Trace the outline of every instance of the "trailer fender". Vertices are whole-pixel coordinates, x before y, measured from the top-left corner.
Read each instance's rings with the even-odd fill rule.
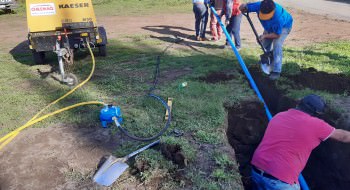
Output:
[[[99,45],[106,45],[108,43],[107,38],[107,36],[105,28],[103,26],[99,26],[98,29],[98,31],[100,39],[98,40],[97,41]]]

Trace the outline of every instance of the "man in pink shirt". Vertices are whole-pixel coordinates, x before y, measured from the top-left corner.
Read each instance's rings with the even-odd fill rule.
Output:
[[[302,99],[295,109],[290,109],[287,111],[279,113],[273,117],[269,123],[262,140],[255,152],[251,161],[252,167],[252,178],[254,183],[255,189],[261,190],[265,189],[272,190],[299,190],[300,186],[298,182],[298,177],[304,168],[313,149],[317,147],[321,142],[331,138],[343,142],[350,143],[350,132],[340,129],[336,129],[317,117],[324,112],[326,106],[324,101],[320,96],[314,95],[308,95]]]

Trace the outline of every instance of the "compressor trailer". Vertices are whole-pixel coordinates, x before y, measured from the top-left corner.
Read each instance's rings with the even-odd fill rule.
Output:
[[[78,83],[77,78],[71,73],[66,74],[63,66],[73,64],[74,60],[74,52],[77,50],[81,50],[86,48],[88,43],[93,49],[97,48],[100,56],[106,56],[107,54],[106,46],[107,42],[107,36],[104,27],[97,27],[96,20],[91,0],[27,0],[26,3],[27,10],[28,38],[29,47],[32,51],[34,62],[37,64],[45,64],[45,52],[55,52],[58,58],[59,70],[61,77],[61,81],[70,86],[74,86]]]

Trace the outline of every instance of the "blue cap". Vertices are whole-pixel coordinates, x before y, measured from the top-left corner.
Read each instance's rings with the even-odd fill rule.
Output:
[[[312,94],[305,96],[300,102],[298,106],[300,108],[304,111],[313,115],[319,114],[323,114],[325,112],[326,104],[324,100],[319,96],[317,95]]]

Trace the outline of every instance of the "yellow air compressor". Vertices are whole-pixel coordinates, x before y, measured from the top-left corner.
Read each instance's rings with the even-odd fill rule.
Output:
[[[29,47],[32,51],[35,63],[40,64],[45,64],[45,52],[54,52],[58,55],[59,71],[63,82],[70,86],[74,86],[78,83],[77,79],[72,73],[66,74],[63,67],[68,64],[73,64],[74,52],[76,50],[81,50],[87,47],[87,42],[93,48],[98,48],[100,56],[107,56],[107,49],[106,51],[107,38],[105,28],[97,25],[93,7],[91,0],[26,0],[26,7],[28,31],[28,37]]]

